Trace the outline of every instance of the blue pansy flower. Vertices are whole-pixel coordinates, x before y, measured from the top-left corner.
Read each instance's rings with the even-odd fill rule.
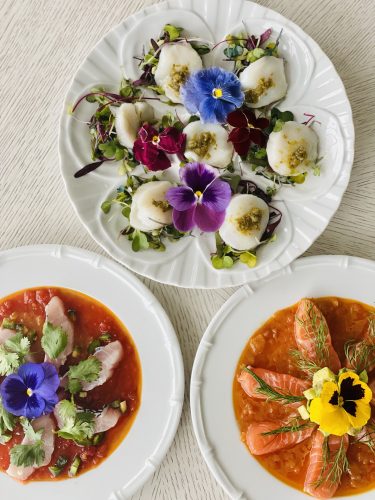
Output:
[[[21,366],[16,374],[11,374],[5,378],[0,387],[0,394],[4,408],[10,413],[16,416],[23,416],[32,419],[52,412],[58,401],[58,397],[56,392],[60,384],[60,380],[55,366],[50,363],[26,363]]]
[[[211,67],[196,72],[191,75],[181,89],[181,93],[182,101],[188,111],[192,114],[199,113],[202,121],[212,123],[225,123],[229,113],[240,107],[243,103],[244,99],[244,95],[241,89],[240,81],[234,73],[226,71],[219,67]]]

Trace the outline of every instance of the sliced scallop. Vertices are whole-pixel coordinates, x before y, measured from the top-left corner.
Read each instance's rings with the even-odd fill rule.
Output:
[[[142,123],[152,121],[154,117],[153,109],[147,102],[139,102],[135,103],[123,103],[119,108],[111,107],[111,111],[115,116],[115,126],[118,140],[120,144],[127,148],[132,149],[137,136],[138,131]]]
[[[197,70],[202,69],[203,65],[200,57],[190,44],[186,42],[178,43],[169,43],[164,45],[161,49],[158,63],[154,77],[157,85],[163,89],[167,98],[176,103],[181,103],[180,91],[180,87],[184,84],[190,73]]]
[[[203,162],[219,168],[226,168],[231,161],[233,154],[233,147],[232,143],[228,141],[228,133],[225,128],[217,124],[202,123],[201,121],[194,121],[186,126],[183,131],[186,135],[186,144],[185,155],[188,160],[193,161]]]
[[[287,84],[283,59],[272,56],[265,56],[252,63],[242,71],[239,77],[242,88],[245,94],[245,100],[247,105],[252,108],[257,108],[265,106],[283,98],[286,94],[287,90]]]
[[[173,185],[167,181],[151,181],[140,186],[133,197],[129,221],[132,227],[141,231],[150,231],[162,228],[164,226],[172,223],[172,210],[165,197],[166,193]]]
[[[240,251],[251,250],[258,246],[269,221],[269,207],[262,199],[250,194],[238,194],[233,197],[227,209],[224,222],[219,231],[220,236],[225,243],[235,249]]]
[[[306,172],[315,165],[318,155],[318,135],[309,127],[294,121],[290,121],[285,123],[280,131],[271,133],[267,145],[267,155],[269,164],[274,171],[284,176],[294,176]]]

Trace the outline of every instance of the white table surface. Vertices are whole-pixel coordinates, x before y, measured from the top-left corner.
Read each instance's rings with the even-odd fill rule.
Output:
[[[75,71],[96,42],[111,28],[130,14],[153,2],[149,0],[1,0],[0,5],[0,243],[0,249],[29,244],[54,243],[74,245],[104,254],[82,228],[65,194],[59,171],[57,144],[58,121],[65,92]],[[356,132],[356,155],[351,181],[340,208],[326,231],[311,248],[307,254],[346,254],[375,259],[375,46],[373,34],[375,4],[374,0],[260,0],[260,4],[273,8],[297,23],[318,42],[334,63],[345,84],[353,109]],[[163,463],[154,476],[134,498],[139,499],[212,499],[219,500],[227,498],[210,474],[199,452],[192,430],[189,403],[189,380],[195,353],[200,339],[210,319],[234,290],[194,291],[166,286],[141,278],[158,298],[170,316],[179,338],[185,363],[186,395],[181,423],[174,442]]]

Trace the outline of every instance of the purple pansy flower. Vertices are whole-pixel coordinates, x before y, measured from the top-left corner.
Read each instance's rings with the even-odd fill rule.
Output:
[[[60,380],[55,366],[50,363],[26,363],[21,366],[16,374],[11,374],[5,378],[0,387],[0,393],[4,408],[10,413],[16,416],[23,416],[29,418],[36,418],[44,414],[51,413],[58,401],[56,392],[60,384]]]
[[[189,163],[180,169],[180,178],[184,185],[170,188],[166,194],[166,198],[173,209],[173,224],[179,231],[184,232],[191,231],[196,225],[201,231],[208,232],[212,232],[217,231],[224,221],[225,215],[225,211],[231,199],[231,190],[228,183],[219,179],[217,170],[205,164],[199,163]]]
[[[191,75],[181,89],[181,95],[183,103],[188,111],[193,114],[199,113],[202,121],[213,123],[225,123],[228,114],[241,106],[244,100],[244,95],[241,89],[240,81],[234,73],[226,71],[218,66],[200,70]]]

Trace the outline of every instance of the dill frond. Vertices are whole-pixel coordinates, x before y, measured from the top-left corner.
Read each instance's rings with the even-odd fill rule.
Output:
[[[349,463],[346,454],[344,443],[344,438],[341,439],[340,447],[333,457],[331,457],[331,453],[329,447],[329,436],[326,436],[323,442],[323,467],[319,479],[314,483],[314,487],[317,488],[328,481],[331,484],[335,484],[339,483],[341,478],[344,473],[348,471],[349,467]],[[326,470],[330,467],[329,471]]]
[[[375,342],[375,312],[371,313],[368,319],[369,325],[369,338]]]
[[[291,394],[279,392],[274,388],[269,385],[254,372],[250,369],[246,367],[243,367],[243,370],[250,374],[255,379],[259,386],[256,390],[256,392],[265,396],[266,396],[267,400],[280,402],[284,404],[287,404],[304,401],[306,399],[302,396],[296,396]]]
[[[316,425],[310,422],[307,422],[295,420],[293,424],[291,421],[290,425],[285,425],[271,431],[268,431],[261,434],[265,436],[270,435],[276,435],[288,432],[297,432],[313,426]]]
[[[314,342],[316,351],[317,365],[321,368],[325,366],[329,357],[329,353],[328,330],[325,326],[325,321],[321,313],[317,314],[313,303],[307,313],[309,319],[304,321],[296,315],[295,319],[304,329],[310,340]]]
[[[375,455],[375,422],[374,420],[369,423],[367,423],[366,428],[366,433],[359,438],[353,441],[353,444],[358,443],[362,444],[367,445],[373,454]]]
[[[306,373],[309,377],[310,378],[312,378],[315,372],[319,371],[322,368],[313,361],[308,359],[298,350],[296,349],[291,349],[289,352],[290,356],[294,359],[295,364],[299,370],[300,370]]]

